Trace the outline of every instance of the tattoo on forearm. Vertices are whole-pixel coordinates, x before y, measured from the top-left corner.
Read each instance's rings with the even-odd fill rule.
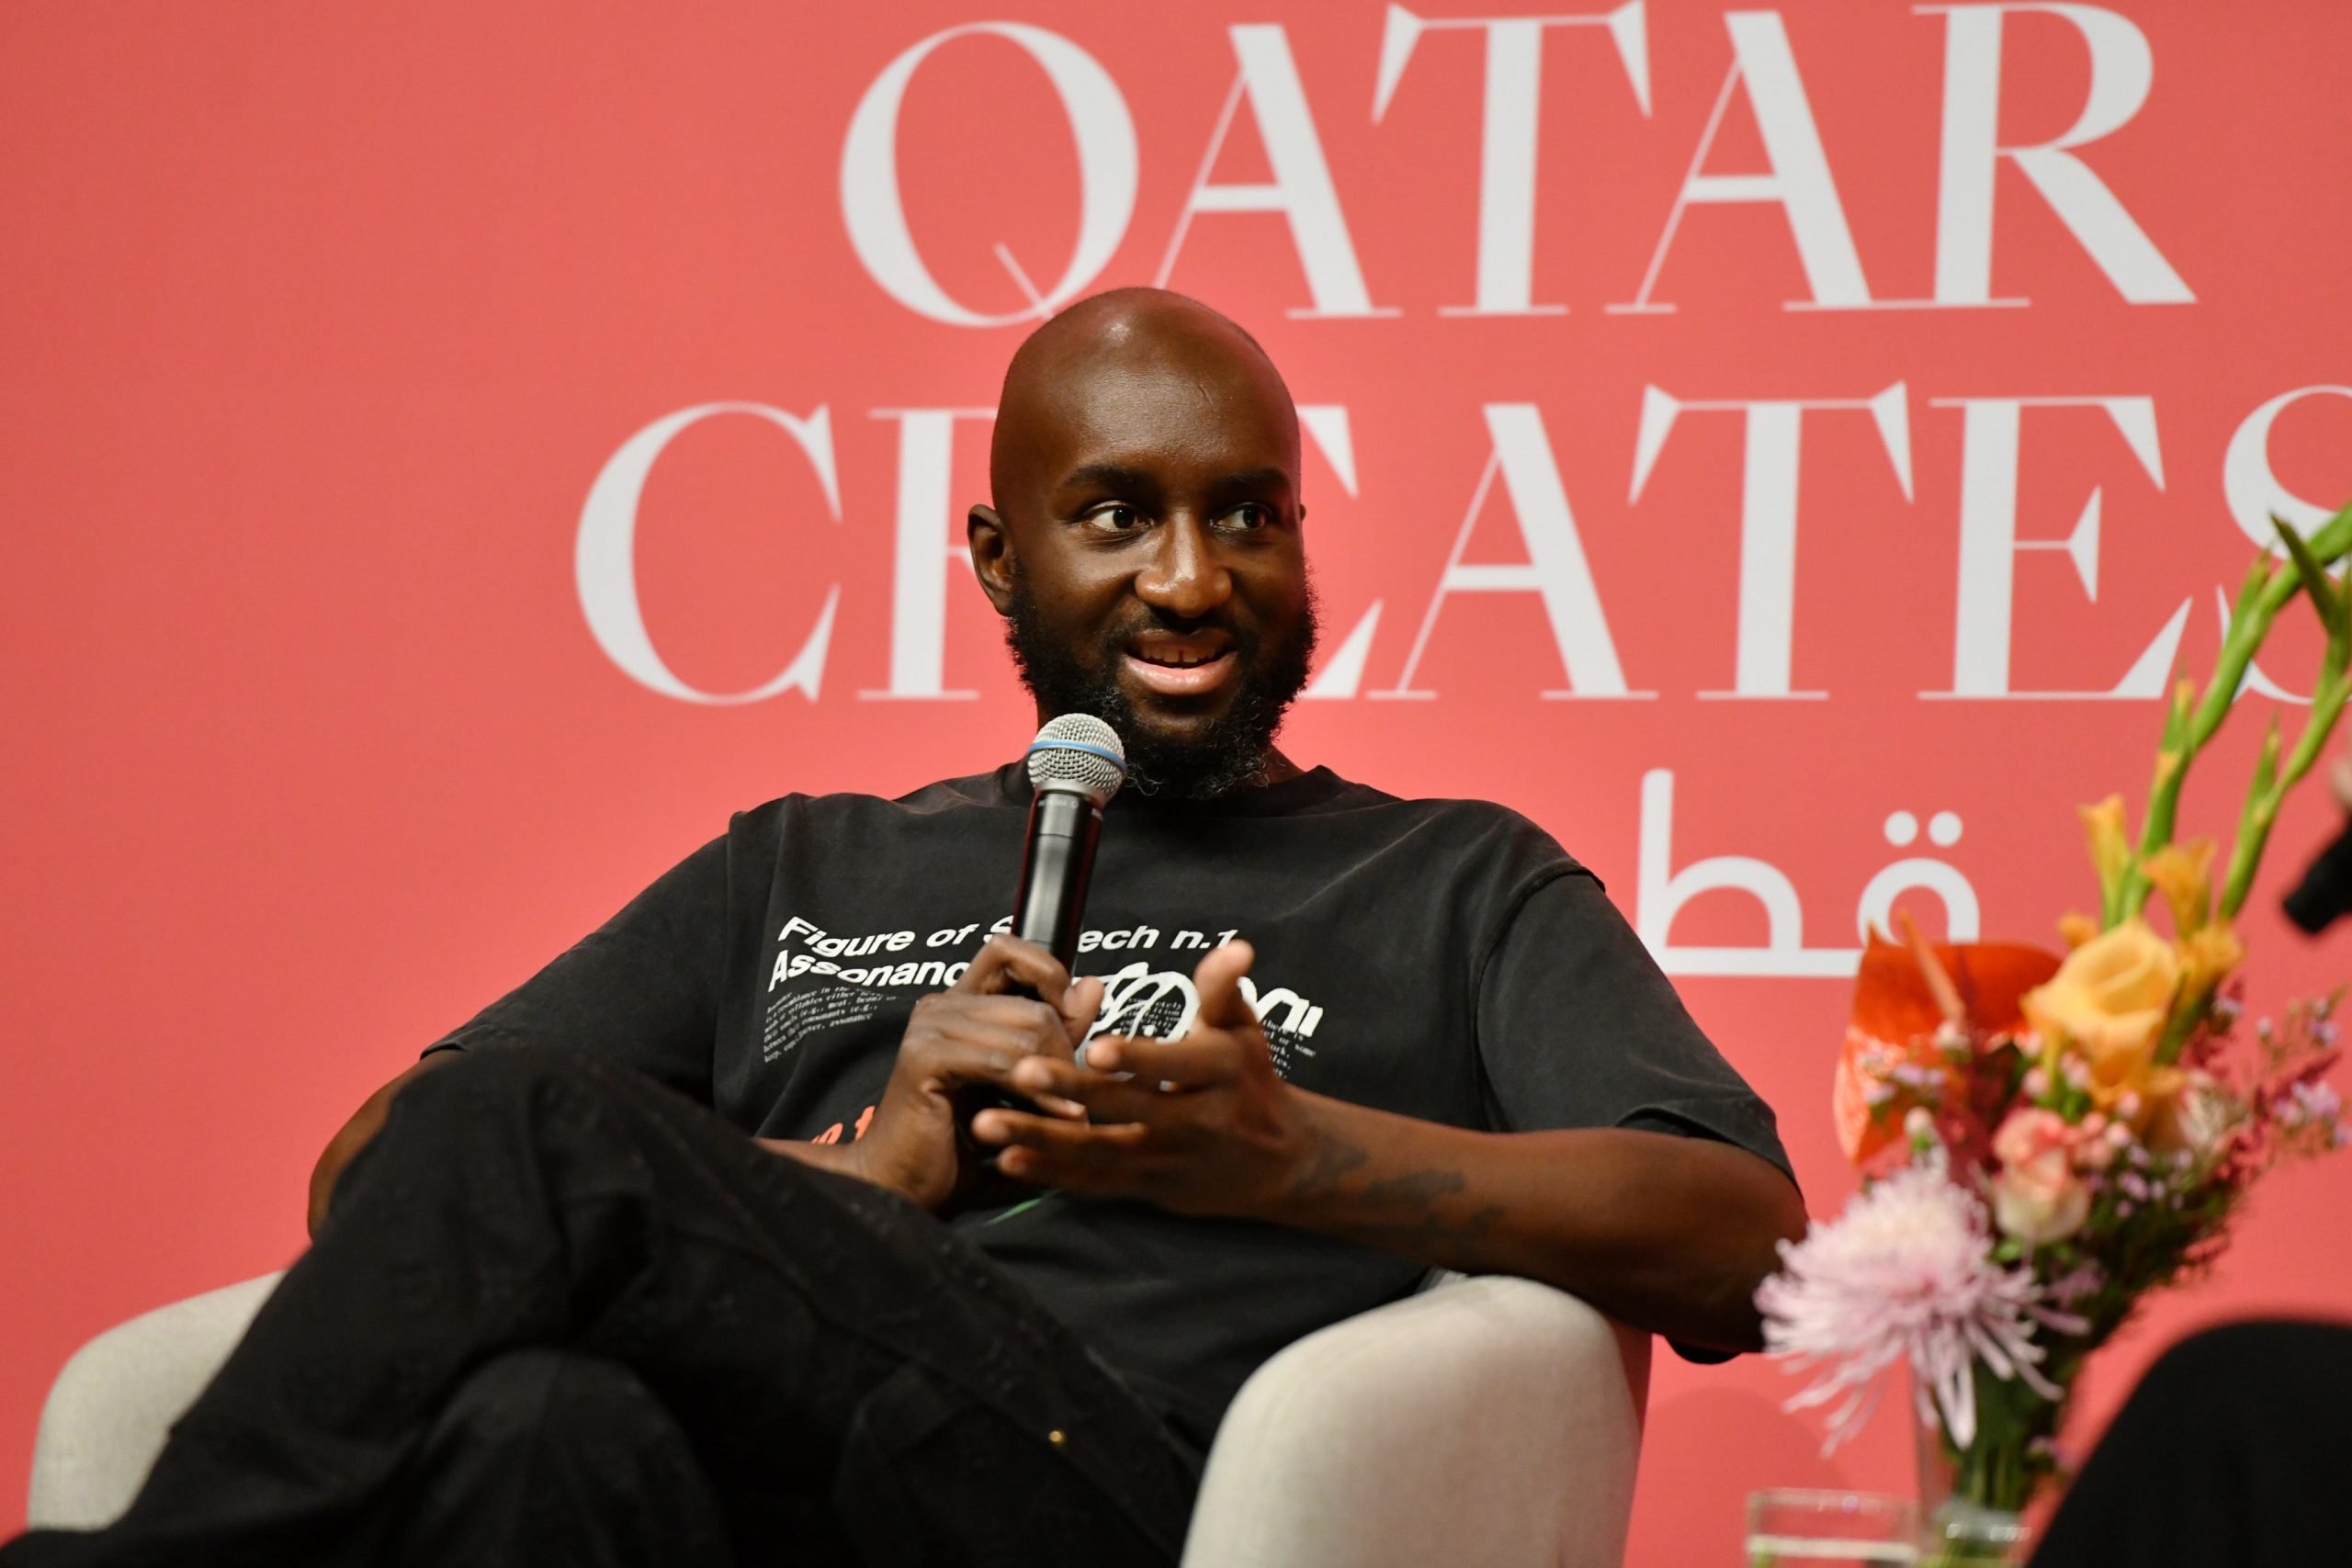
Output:
[[[1466,1177],[1458,1169],[1434,1168],[1404,1172],[1370,1181],[1347,1197],[1351,1207],[1360,1204],[1372,1214],[1339,1218],[1332,1228],[1346,1238],[1377,1247],[1413,1252],[1441,1242],[1457,1243],[1483,1239],[1504,1213],[1500,1205],[1488,1204],[1465,1213],[1441,1213],[1441,1207],[1467,1190]],[[1293,1197],[1315,1201],[1342,1196],[1347,1180],[1370,1161],[1365,1148],[1318,1128],[1310,1159],[1292,1189]]]
[[[1487,1205],[1455,1219],[1427,1212],[1410,1220],[1389,1222],[1348,1222],[1336,1228],[1345,1239],[1381,1248],[1418,1254],[1442,1242],[1455,1247],[1486,1239],[1503,1213],[1501,1205]]]
[[[1463,1174],[1456,1170],[1437,1169],[1399,1174],[1368,1184],[1362,1194],[1366,1202],[1426,1208],[1442,1198],[1463,1191],[1465,1182]]]
[[[1306,1168],[1294,1182],[1292,1191],[1295,1198],[1312,1198],[1325,1196],[1336,1190],[1343,1178],[1365,1163],[1369,1156],[1364,1149],[1319,1128],[1314,1130],[1314,1149]]]

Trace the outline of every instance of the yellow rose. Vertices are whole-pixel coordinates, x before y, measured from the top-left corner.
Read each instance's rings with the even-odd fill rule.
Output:
[[[2053,1054],[2061,1040],[2073,1045],[2091,1068],[2093,1098],[2106,1110],[2126,1090],[2141,1089],[2149,1080],[2154,1051],[2181,975],[2181,964],[2173,946],[2135,917],[2074,949],[2050,980],[2019,998],[2022,1011]]]
[[[2186,843],[2171,843],[2142,863],[2141,872],[2164,897],[2172,914],[2177,934],[2185,942],[2205,926],[2211,903],[2211,867],[2216,847],[2211,838],[2199,838]]]

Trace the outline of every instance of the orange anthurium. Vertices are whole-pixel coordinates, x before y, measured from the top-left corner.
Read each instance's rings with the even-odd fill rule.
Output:
[[[1861,1165],[1901,1134],[1901,1116],[1874,1116],[1862,1056],[1868,1050],[1938,1069],[1945,1065],[1934,1039],[1949,1019],[1933,986],[1910,946],[1882,940],[1873,932],[1860,963],[1851,1017],[1833,1088],[1833,1115],[1841,1146],[1850,1161]],[[2039,948],[2013,943],[1922,944],[1948,977],[1962,1015],[1955,1021],[1977,1039],[2026,1027],[2018,998],[2049,980],[2062,963],[2058,955]]]

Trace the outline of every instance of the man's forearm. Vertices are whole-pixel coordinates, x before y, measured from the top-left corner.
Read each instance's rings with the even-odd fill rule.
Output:
[[[1806,1219],[1797,1191],[1780,1172],[1751,1153],[1703,1139],[1616,1128],[1494,1134],[1442,1125],[1312,1095],[1303,1095],[1308,1139],[1291,1179],[1270,1196],[1258,1217],[1356,1241],[1444,1268],[1521,1275],[1556,1285],[1623,1321],[1696,1344],[1740,1350],[1761,1346],[1752,1292],[1778,1262],[1774,1241],[1801,1235]]]
[[[882,1186],[888,1185],[865,1169],[859,1154],[857,1140],[831,1144],[797,1139],[754,1138],[754,1142],[768,1151],[816,1168]]]

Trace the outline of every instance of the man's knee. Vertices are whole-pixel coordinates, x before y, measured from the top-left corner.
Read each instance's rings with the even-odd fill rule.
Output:
[[[730,1559],[723,1517],[682,1429],[666,1408],[629,1370],[615,1362],[567,1350],[530,1348],[503,1353],[469,1373],[446,1402],[424,1444],[391,1561],[450,1562],[537,1561],[588,1563],[723,1562]]]
[[[499,1354],[467,1375],[449,1397],[436,1426],[486,1450],[523,1448],[551,1438],[560,1441],[618,1432],[668,1421],[662,1408],[631,1371],[614,1362],[559,1348],[523,1348]]]
[[[576,1053],[552,1048],[517,1046],[469,1052],[407,1084],[393,1101],[383,1128],[355,1157],[339,1182],[334,1214],[370,1206],[377,1197],[408,1210],[453,1182],[483,1198],[524,1198],[541,1191],[552,1170],[580,1167],[583,1149],[603,1150],[597,1164],[607,1170],[634,1164],[633,1133],[622,1104],[639,1081],[635,1074]]]
[[[556,1047],[533,1045],[487,1048],[458,1053],[456,1060],[413,1081],[394,1101],[384,1133],[392,1137],[431,1136],[470,1128],[485,1129],[507,1144],[543,1129],[570,1133],[585,1132],[613,1122],[607,1108],[646,1085],[637,1074],[581,1053]]]
[[[449,1064],[422,1076],[406,1088],[396,1103],[430,1103],[455,1099],[483,1107],[538,1101],[611,1087],[622,1080],[626,1072],[584,1053],[548,1045],[499,1045],[452,1052]]]

